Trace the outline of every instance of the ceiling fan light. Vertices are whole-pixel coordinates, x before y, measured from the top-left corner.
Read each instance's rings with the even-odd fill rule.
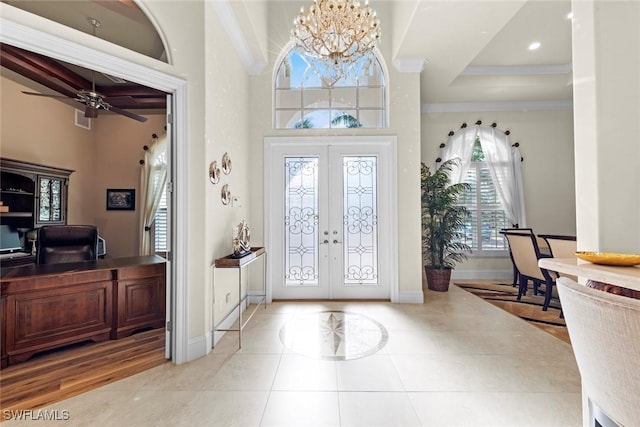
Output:
[[[90,106],[88,106],[85,108],[85,112],[84,116],[87,118],[97,118],[98,116],[98,109]]]

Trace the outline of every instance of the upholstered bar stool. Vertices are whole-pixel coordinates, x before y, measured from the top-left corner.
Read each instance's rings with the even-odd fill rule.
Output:
[[[638,404],[640,395],[640,300],[626,297],[581,285],[566,277],[559,277],[556,282],[571,342],[582,380],[583,402],[588,408],[588,420],[583,425],[588,426],[638,426],[640,422],[640,405]]]

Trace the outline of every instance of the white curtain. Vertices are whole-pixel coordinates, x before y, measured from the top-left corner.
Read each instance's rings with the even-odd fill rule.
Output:
[[[476,126],[470,128],[468,127],[462,129],[453,135],[449,136],[444,148],[442,149],[441,156],[442,162],[453,159],[458,159],[460,163],[457,167],[454,167],[450,175],[451,182],[454,184],[463,182],[471,162],[474,143],[477,135],[478,127]]]
[[[142,208],[140,246],[139,251],[140,255],[149,255],[153,254],[155,250],[152,238],[152,226],[166,185],[167,173],[166,134],[154,139],[145,153],[144,160],[141,171],[141,183],[142,195],[141,204]]]
[[[502,131],[493,127],[482,125],[476,125],[462,129],[450,136],[441,152],[442,162],[456,158],[460,159],[460,165],[453,170],[451,174],[452,183],[463,182],[471,161],[475,139],[479,137],[485,160],[497,192],[502,207],[509,222],[520,227],[526,227],[526,223],[521,168],[521,156],[517,147],[512,147],[509,136]]]

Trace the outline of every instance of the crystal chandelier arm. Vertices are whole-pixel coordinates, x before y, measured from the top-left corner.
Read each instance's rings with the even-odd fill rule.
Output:
[[[330,81],[332,85],[359,60],[368,55],[375,47],[380,37],[379,21],[374,10],[366,3],[362,8],[358,0],[314,0],[308,11],[302,7],[299,14],[293,21],[294,25],[291,31],[292,38],[297,46],[305,50],[309,56],[318,60],[326,67],[327,75],[318,75],[324,81]]]
[[[361,56],[373,49],[380,35],[378,19],[375,12],[367,5],[362,9],[356,0],[316,0],[306,14],[303,7],[299,15],[294,21],[294,27],[292,34],[297,44],[319,59],[337,61],[342,61]]]

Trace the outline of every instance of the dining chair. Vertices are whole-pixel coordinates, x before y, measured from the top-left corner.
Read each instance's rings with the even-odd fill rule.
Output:
[[[568,235],[559,235],[541,234],[537,236],[541,238],[547,243],[551,256],[555,258],[576,258],[575,253],[577,250],[577,241],[576,236]],[[557,277],[561,276],[570,278],[575,281],[579,280],[574,276],[555,272]]]
[[[556,282],[571,343],[582,381],[583,403],[588,410],[589,418],[585,425],[594,426],[635,426],[640,420],[640,406],[637,401],[640,394],[640,327],[640,300],[618,295],[587,287],[565,277],[559,277]]]
[[[543,284],[545,288],[545,297],[543,305],[543,311],[547,311],[551,301],[553,290],[554,279],[549,271],[543,269],[538,266],[538,260],[542,258],[550,257],[550,255],[541,252],[538,243],[538,239],[531,229],[504,229],[499,232],[504,235],[508,242],[511,258],[518,272],[518,300],[527,293],[529,281],[533,283],[534,296],[539,288]]]
[[[518,286],[518,274],[519,274],[516,266],[514,262],[513,261],[513,255],[512,255],[510,247],[509,248],[509,254],[512,262],[513,268],[513,281],[512,285],[515,287]],[[526,233],[524,232],[529,232],[533,234],[533,230],[530,228],[508,228],[504,229],[501,229],[501,233],[503,231],[512,231],[521,232]]]
[[[551,254],[554,258],[575,258],[575,253],[577,250],[577,241],[576,236],[568,235],[559,235],[541,234],[537,236],[544,240],[548,246]]]

